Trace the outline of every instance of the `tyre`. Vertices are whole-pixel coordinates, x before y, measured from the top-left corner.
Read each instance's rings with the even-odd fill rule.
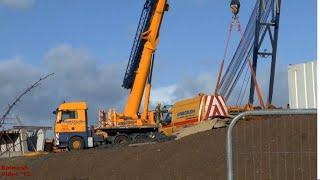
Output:
[[[114,140],[114,144],[119,145],[125,145],[130,143],[131,141],[131,140],[127,135],[123,134],[120,134],[116,136]]]
[[[84,142],[82,138],[78,137],[72,137],[69,141],[69,150],[77,150],[84,149]]]

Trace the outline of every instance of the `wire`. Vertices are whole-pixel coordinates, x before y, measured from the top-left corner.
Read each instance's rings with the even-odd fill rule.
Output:
[[[224,54],[221,62],[219,71],[217,80],[216,85],[215,91],[214,94],[217,94],[219,89],[221,86],[220,82],[222,73],[223,71],[224,64],[227,54],[229,47],[230,42],[233,28],[234,24],[234,17],[232,17],[232,20],[231,20],[229,29],[227,39],[226,46],[225,44]]]
[[[247,78],[248,72],[248,68],[246,68],[246,71],[243,82],[241,86],[240,92],[237,99],[236,104],[237,106],[239,101],[239,100],[242,94],[242,92],[245,82],[248,81]]]

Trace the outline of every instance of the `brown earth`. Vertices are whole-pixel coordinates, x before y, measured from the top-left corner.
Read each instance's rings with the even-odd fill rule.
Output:
[[[26,166],[30,168],[30,174],[29,179],[214,179],[221,180],[226,179],[226,136],[227,128],[221,128],[208,131],[189,136],[176,141],[169,141],[151,145],[147,145],[136,147],[127,147],[114,149],[99,148],[74,152],[70,152],[51,154],[38,157],[21,157],[3,160],[0,161],[0,166]],[[234,169],[235,179],[312,179],[316,177],[316,115],[312,116],[276,116],[247,118],[239,123],[236,127],[234,133]],[[9,175],[1,177],[5,179],[10,179]],[[9,171],[0,170],[1,173]]]

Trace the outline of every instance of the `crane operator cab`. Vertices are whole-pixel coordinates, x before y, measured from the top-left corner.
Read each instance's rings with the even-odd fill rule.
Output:
[[[235,17],[236,15],[237,17],[238,12],[239,14],[240,8],[240,1],[238,0],[231,0],[230,6],[231,10]]]

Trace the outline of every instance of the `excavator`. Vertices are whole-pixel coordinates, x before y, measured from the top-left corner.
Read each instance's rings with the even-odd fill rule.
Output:
[[[165,12],[169,10],[169,6],[167,0],[146,0],[142,11],[134,41],[124,77],[122,87],[130,90],[130,92],[123,112],[119,112],[112,108],[107,111],[99,110],[99,123],[97,127],[88,127],[88,117],[87,115],[88,107],[86,102],[65,102],[59,105],[54,114],[56,114],[56,118],[54,126],[54,147],[57,149],[63,149],[76,150],[93,147],[103,143],[120,144],[127,144],[133,142],[140,142],[156,138],[161,135],[161,124],[156,117],[156,110],[149,111],[149,106],[150,94],[152,86],[152,74],[155,54],[159,41],[160,29]],[[233,13],[237,14],[239,12],[240,4],[238,0],[232,0],[230,7]],[[199,96],[196,105],[198,109],[197,113],[199,113],[200,102],[203,96]],[[196,111],[188,110],[177,114],[184,115],[191,112],[194,114]],[[141,114],[139,110],[142,103],[143,96],[144,96],[143,110]],[[212,102],[214,98],[208,102],[207,109],[209,105],[213,106]],[[198,118],[192,121],[192,125],[197,121],[202,119]],[[165,127],[168,133],[168,123]],[[206,103],[202,103],[204,108]],[[169,127],[169,129],[173,130],[173,127]]]

